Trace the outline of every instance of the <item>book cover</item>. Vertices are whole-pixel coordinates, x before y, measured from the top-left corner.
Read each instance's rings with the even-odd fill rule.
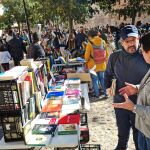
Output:
[[[25,136],[25,142],[27,145],[38,146],[45,146],[49,145],[49,143],[52,138],[52,136],[48,134],[32,134],[32,130],[30,130]]]
[[[45,124],[35,124],[35,125],[32,130],[32,134],[49,134],[54,135],[57,125],[51,125],[47,124],[49,125]]]
[[[48,112],[44,113],[44,112],[40,114],[40,119],[47,118],[59,118],[60,116],[60,112]]]
[[[82,81],[78,78],[72,78],[65,80],[65,85],[70,84],[80,84],[81,82]]]
[[[77,104],[80,103],[80,98],[75,96],[65,96],[63,100],[63,105]]]
[[[63,101],[61,100],[48,100],[48,104],[51,105],[55,105],[59,104],[62,105]]]
[[[67,86],[65,86],[69,89],[78,89],[79,90],[80,88],[80,84],[67,84]]]
[[[63,98],[63,96],[52,96],[47,99],[51,100],[62,100]]]
[[[34,119],[36,115],[36,104],[35,97],[33,95],[29,100],[29,119]]]
[[[79,124],[80,122],[80,115],[78,114],[74,114],[70,115],[67,115],[63,117],[62,117],[58,120],[58,124]]]
[[[73,134],[77,134],[77,124],[59,124],[58,127],[58,135],[66,135]]]
[[[66,89],[66,90],[65,94],[68,95],[74,95],[79,96],[80,94],[80,90],[76,89],[71,90],[73,89]]]
[[[46,104],[48,105],[44,105],[42,108],[42,112],[52,112],[61,111],[62,105],[60,104],[50,105],[52,104]]]
[[[46,98],[54,97],[63,96],[64,95],[64,91],[51,91],[47,94]]]
[[[41,119],[38,119],[35,124],[42,125],[50,125],[57,124],[58,119],[54,118],[45,118]]]

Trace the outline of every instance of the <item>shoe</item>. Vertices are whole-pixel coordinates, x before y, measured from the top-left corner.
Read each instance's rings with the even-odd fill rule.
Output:
[[[103,97],[105,98],[103,99],[108,99],[110,97],[107,95]]]

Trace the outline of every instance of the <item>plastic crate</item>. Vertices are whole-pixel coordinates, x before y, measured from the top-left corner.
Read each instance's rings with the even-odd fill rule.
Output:
[[[81,145],[81,150],[101,150],[101,148],[100,144],[81,144],[80,147]]]
[[[8,117],[1,117],[1,121],[3,132],[5,142],[20,141],[24,140],[23,135],[22,123],[22,119],[21,116],[10,116]]]
[[[17,84],[15,80],[11,80],[13,81],[0,81],[0,116],[10,113],[11,114],[13,110],[14,114],[16,111],[19,111],[20,113],[21,109],[19,96]]]
[[[80,126],[80,143],[83,144],[87,144],[85,143],[89,142],[89,130],[88,126],[84,125],[86,126]]]

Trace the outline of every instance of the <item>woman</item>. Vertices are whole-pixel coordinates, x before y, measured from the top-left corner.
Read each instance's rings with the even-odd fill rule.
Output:
[[[11,58],[11,56],[4,44],[1,42],[0,43],[0,63],[4,70],[5,71],[9,70],[9,62]]]
[[[127,85],[119,90],[120,94],[124,95],[126,101],[122,103],[114,103],[113,106],[117,108],[121,108],[126,109],[132,111],[136,113],[136,121],[135,125],[138,130],[139,130],[138,141],[139,150],[150,150],[150,95],[149,97],[150,89],[150,68],[149,70],[141,82],[141,84],[136,86],[136,85],[131,84],[127,83],[125,84]],[[150,63],[150,31],[149,33],[145,35],[140,39],[141,45],[141,52],[145,60],[149,65]],[[138,93],[137,105],[136,103],[136,105],[127,97],[134,94],[135,94]]]

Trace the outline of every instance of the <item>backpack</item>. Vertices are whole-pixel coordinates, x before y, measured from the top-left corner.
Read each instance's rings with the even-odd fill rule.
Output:
[[[93,59],[96,65],[97,64],[101,64],[105,62],[106,62],[106,49],[104,47],[104,43],[102,42],[103,43],[99,46],[94,45],[90,40],[91,45],[92,43],[93,53],[93,57],[91,56]]]

